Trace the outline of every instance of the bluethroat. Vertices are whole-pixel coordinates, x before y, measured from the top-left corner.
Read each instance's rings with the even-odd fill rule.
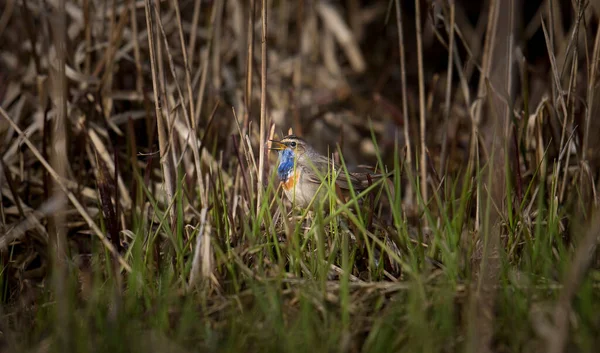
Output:
[[[336,193],[338,197],[347,197],[350,189],[349,182],[357,195],[383,176],[383,174],[379,174],[366,172],[362,173],[349,173],[347,178],[346,173],[340,172],[340,167],[333,171],[332,160],[316,151],[303,139],[294,135],[289,135],[279,140],[271,140],[271,149],[279,152],[279,161],[277,172],[285,194],[292,204],[301,208],[308,208],[311,204],[316,205],[327,197],[327,188],[322,184],[329,173],[335,173],[336,177],[335,181]]]

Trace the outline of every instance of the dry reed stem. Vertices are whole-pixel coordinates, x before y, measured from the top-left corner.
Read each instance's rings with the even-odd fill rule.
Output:
[[[482,50],[481,42],[482,38],[481,37],[484,33],[487,35],[487,30],[490,24],[489,20],[490,16],[489,12],[484,16],[479,17],[475,26],[472,30],[467,30],[466,25],[469,21],[464,10],[463,10],[456,13],[461,15],[461,23],[465,29],[465,34],[469,37],[463,42],[466,44],[468,43],[467,47],[470,48],[469,53],[470,60],[465,63],[464,71],[468,80],[471,80],[474,72],[477,69],[481,70],[478,59],[480,55],[483,55],[481,62],[484,62],[485,58],[485,49]],[[488,8],[491,8],[487,0]]]
[[[257,181],[258,187],[256,211],[257,215],[259,214],[261,206],[262,198],[264,192],[263,187],[264,187],[265,157],[266,130],[267,126],[267,109],[266,105],[267,89],[267,15],[267,0],[262,0],[262,9],[261,13],[262,21],[261,52],[261,87],[260,110],[259,141],[259,157]]]
[[[296,55],[298,59],[294,61],[293,74],[292,79],[294,88],[298,93],[301,89],[302,85],[302,60],[304,52],[303,37],[308,34],[304,29],[304,1],[300,1],[298,4],[298,8],[296,22],[298,26],[297,37],[297,42],[300,43]]]
[[[494,310],[496,303],[496,287],[501,269],[500,252],[500,244],[502,213],[496,205],[501,205],[506,193],[504,167],[506,140],[502,133],[502,129],[498,115],[491,119],[494,125],[491,131],[493,135],[489,150],[488,165],[485,172],[487,179],[484,183],[484,188],[487,192],[487,196],[483,211],[484,217],[483,223],[482,254],[478,264],[474,268],[473,278],[476,279],[476,287],[472,288],[469,309],[469,333],[468,338],[469,352],[492,352],[492,342],[494,331]],[[492,106],[493,97],[488,94],[488,99]],[[495,110],[491,107],[490,111],[493,115]],[[500,137],[500,142],[496,139]]]
[[[91,73],[92,47],[92,25],[90,19],[90,11],[91,13],[90,4],[90,0],[83,0],[83,13],[84,27],[85,48],[84,71],[85,75],[89,76]],[[133,2],[134,0],[130,0]]]
[[[546,46],[551,66],[554,82],[553,88],[556,88],[557,92],[555,99],[560,103],[560,107],[562,110],[563,116],[565,120],[568,115],[566,104],[564,97],[563,90],[560,78],[558,67],[556,62],[556,58],[554,52],[554,47],[553,42],[551,38],[551,33],[548,33],[545,23],[542,19],[542,27],[544,34],[546,42]],[[565,130],[567,125],[563,124],[563,134],[561,138],[561,145],[564,138],[564,128]]]
[[[408,104],[406,78],[405,50],[403,30],[402,13],[401,6],[399,0],[395,0],[396,14],[396,22],[398,33],[401,80],[402,105],[403,123],[403,128],[405,140],[406,156],[406,166],[409,177],[414,175],[412,161],[412,157],[410,133],[410,117],[408,111]],[[405,193],[405,202],[409,205],[413,203],[413,193],[411,183],[408,182]]]
[[[200,145],[198,138],[190,129],[189,124],[182,122],[181,119],[176,119],[173,124],[173,127],[175,131],[182,136],[186,136],[185,142],[189,147],[193,149],[195,145]],[[202,161],[208,165],[210,169],[215,170],[220,169],[218,164],[213,155],[210,154],[206,149],[202,148],[199,151],[201,161]],[[224,171],[221,171],[223,180],[226,186],[231,182],[231,176]],[[204,188],[201,188],[200,192],[203,192]],[[206,185],[203,181],[201,185]]]
[[[513,122],[514,107],[513,76],[514,75],[513,68],[514,63],[513,59],[515,22],[514,18],[515,8],[515,0],[510,0],[509,17],[508,21],[509,23],[507,63],[508,67],[506,69],[506,91],[508,94],[507,101],[508,99],[507,105],[505,108],[505,129],[504,133],[505,141],[505,147],[508,152],[508,143],[512,134],[514,145],[514,172],[516,175],[516,190],[518,203],[521,204],[523,200],[523,181],[521,176],[520,165],[519,145],[516,134],[517,133],[515,124]],[[509,129],[512,125],[513,129]]]
[[[216,40],[212,42],[211,58],[212,86],[216,91],[221,90],[222,86],[222,81],[221,74],[222,70],[221,57],[221,48],[222,40]],[[212,26],[211,30],[213,31],[214,37],[219,39],[222,38],[222,26],[224,7],[224,0],[216,0],[214,4],[215,12],[215,20]]]
[[[562,62],[560,77],[563,78],[565,70],[569,63],[569,53],[573,51],[572,61],[571,68],[573,68],[573,64],[577,62],[578,55],[579,39],[579,27],[580,29],[582,19],[585,14],[585,6],[582,5],[582,0],[577,0],[577,4],[578,4],[576,20],[572,25],[571,35],[568,43],[563,55],[564,55]],[[571,50],[571,49],[574,44],[576,50]],[[571,95],[572,92],[568,91],[568,95]],[[538,28],[541,24],[541,19],[538,26]]]
[[[494,54],[499,50],[498,54],[505,58],[506,50],[501,39],[496,41],[497,37],[505,35],[505,27],[499,28],[498,24],[501,10],[507,12],[505,8],[500,9],[500,1],[490,1],[489,8],[489,20],[483,54],[483,64],[478,93],[478,98],[487,97],[487,106],[488,122],[492,127],[486,131],[490,134],[484,142],[484,152],[487,152],[487,166],[485,170],[486,180],[482,181],[483,190],[477,190],[478,214],[483,214],[482,234],[480,238],[482,255],[474,267],[473,276],[477,281],[476,288],[472,288],[469,309],[469,320],[468,351],[475,352],[491,352],[494,329],[494,311],[496,295],[494,288],[498,280],[501,265],[499,257],[502,213],[491,205],[501,205],[506,194],[505,165],[507,139],[500,119],[505,118],[505,114],[500,113],[505,109],[509,109],[503,105],[499,107],[496,103],[502,100],[494,90],[490,80],[497,84],[498,77],[495,73],[503,70],[503,61],[494,61]],[[473,129],[478,129],[484,104],[482,100],[475,108]],[[512,9],[509,9],[509,19],[501,18],[511,24]],[[485,202],[480,204],[485,190],[487,194]],[[494,63],[497,63],[494,74],[490,75]],[[508,36],[512,36],[512,28],[508,28]],[[478,143],[476,134],[472,143]],[[476,146],[472,145],[471,154]],[[476,226],[481,222],[478,218]],[[501,75],[501,81],[506,77]]]
[[[490,0],[489,6],[490,10],[488,24],[485,32],[486,34],[482,60],[481,74],[478,85],[477,98],[480,99],[486,94],[486,80],[490,77],[491,64],[493,56],[493,50],[495,46],[495,36],[497,24],[497,12],[495,5],[497,0]],[[477,129],[474,133],[474,140],[477,141],[477,134],[478,127],[481,122],[481,117],[483,109],[483,104],[477,104],[475,108],[473,127]]]
[[[482,100],[486,93],[486,82],[490,76],[491,64],[493,53],[497,23],[497,13],[496,4],[497,0],[490,0],[489,6],[490,12],[488,15],[488,24],[485,32],[486,34],[483,53],[480,79],[478,84],[477,99]],[[469,163],[471,168],[475,167],[475,170],[479,170],[479,126],[481,122],[481,117],[484,104],[480,101],[476,101],[472,107],[473,111],[471,114],[472,122],[470,157]],[[477,190],[476,199],[475,232],[479,232],[481,220],[481,190]]]
[[[351,30],[342,18],[338,11],[337,12],[329,2],[318,2],[315,7],[317,12],[322,18],[324,24],[333,34],[344,51],[353,70],[358,73],[364,72],[366,68],[366,64],[359,46]]]
[[[152,33],[154,34],[156,63],[158,68],[157,83],[160,91],[161,107],[163,108],[162,112],[165,124],[165,133],[168,140],[165,151],[167,159],[171,162],[165,165],[171,175],[172,181],[172,197],[174,197],[177,183],[179,178],[178,173],[178,160],[177,155],[178,151],[177,136],[172,133],[173,124],[176,119],[176,115],[173,108],[176,103],[167,85],[167,78],[165,70],[165,61],[163,56],[166,50],[161,39],[161,32],[155,28]],[[153,25],[158,27],[157,23],[161,21],[161,8],[160,4],[161,0],[154,0],[152,7],[154,14]],[[176,208],[172,207],[170,210],[171,221],[170,225],[174,228],[176,219]]]
[[[583,130],[584,133],[581,155],[582,162],[586,162],[588,153],[589,137],[590,123],[593,110],[596,87],[598,66],[598,62],[600,59],[600,25],[597,29],[595,38],[592,58],[591,63],[591,71],[588,78],[587,95],[587,104],[585,118],[585,127]]]
[[[55,57],[49,51],[50,73],[52,85],[50,93],[55,113],[51,124],[50,151],[49,155],[50,165],[58,177],[66,177],[68,169],[67,130],[68,123],[67,118],[67,83],[65,71],[67,50],[65,0],[59,0],[57,14],[50,19],[52,29],[53,45],[50,49],[54,51]],[[56,200],[56,206],[48,220],[48,226],[52,264],[52,281],[54,293],[57,299],[57,334],[60,346],[67,347],[70,340],[69,329],[69,303],[67,293],[67,249],[68,245],[66,236],[67,230],[65,222],[66,189],[59,184],[59,178],[55,178],[52,184],[51,197]]]
[[[421,19],[420,0],[415,0],[416,18],[416,28],[417,52],[419,86],[419,101],[420,123],[420,178],[422,205],[422,209],[425,209],[428,202],[427,181],[427,160],[426,137],[426,117],[425,94],[425,84],[424,80],[422,30]],[[425,224],[429,223],[424,219]]]
[[[566,101],[571,102],[571,111],[569,121],[565,123],[571,125],[571,136],[577,131],[573,127],[573,123],[575,118],[576,100],[575,94],[571,94],[577,86],[578,71],[579,65],[577,58],[579,53],[574,53],[575,58],[571,67],[571,73],[569,79],[568,97]],[[569,174],[569,167],[564,168],[562,182],[559,189],[558,198],[559,202],[563,201],[567,183],[567,178]],[[572,144],[571,140],[569,137],[561,147],[561,151],[567,152],[565,166],[569,166],[572,153],[569,153],[568,149]],[[585,163],[583,159],[581,163]],[[559,177],[557,173],[557,178]]]
[[[9,123],[23,141],[48,172],[51,177],[55,180],[56,184],[67,196],[73,205],[92,230],[111,254],[116,258],[119,263],[126,271],[130,272],[131,268],[118,252],[116,250],[110,241],[106,238],[101,230],[94,222],[85,209],[77,199],[74,194],[69,191],[62,179],[46,160],[21,129],[15,124],[2,107],[0,107],[0,115],[9,122]]]
[[[116,47],[121,38],[123,29],[127,22],[128,17],[126,16],[127,8],[123,8],[120,17],[119,23],[111,30],[107,49],[101,59],[97,63],[91,75],[94,77],[99,77],[101,72],[104,72],[103,76],[101,80],[103,84],[103,92],[109,92],[110,87],[108,79],[112,74],[112,70],[111,68],[115,60]]]
[[[471,99],[471,95],[467,78],[463,69],[462,61],[459,54],[457,46],[455,44],[453,52],[453,60],[455,63],[456,68],[456,72],[459,77],[459,82],[463,97],[465,101],[465,106],[469,111],[469,116],[472,122],[473,120],[472,112],[470,108],[472,104]],[[462,35],[461,30],[455,22],[454,28],[453,26],[454,33],[461,41],[461,42],[468,52],[469,50],[466,41]]]
[[[192,268],[190,272],[190,276],[188,284],[188,290],[192,289],[198,284],[199,276],[204,275],[204,256],[205,254],[204,249],[207,248],[204,243],[207,236],[205,233],[205,228],[207,224],[207,213],[208,209],[206,207],[202,207],[200,214],[200,221],[199,219],[200,228],[197,235],[192,264]]]
[[[248,34],[246,31],[247,22],[245,9],[247,5],[247,1],[235,0],[227,1],[227,9],[224,16],[225,20],[225,28],[231,25],[234,38],[236,43],[235,47],[236,57],[236,63],[235,68],[239,74],[244,73],[246,69],[245,67],[247,59],[246,57],[247,49],[247,38]],[[243,104],[237,104],[239,110],[246,102],[242,102]],[[238,87],[243,87],[239,82],[235,83]],[[236,89],[236,93],[240,93],[240,89]],[[228,81],[225,86],[229,86]],[[245,89],[241,89],[242,93]]]
[[[562,111],[562,119],[559,118],[562,127],[561,132],[560,146],[565,148],[569,145],[565,145],[565,140],[567,136],[568,111],[564,97],[562,86],[554,52],[554,47],[552,39],[553,37],[552,33],[548,33],[544,20],[542,19],[541,23],[546,43],[546,46],[553,76],[554,85],[552,85],[552,88],[559,92],[553,98],[553,100],[558,102]],[[556,172],[562,170],[562,165],[564,154],[562,153],[558,156]],[[552,16],[549,17],[552,21]],[[566,171],[569,168],[565,168]],[[566,178],[564,180],[566,183]]]
[[[160,158],[165,185],[166,203],[171,205],[175,191],[175,186],[172,173],[173,161],[168,153],[168,144],[167,137],[163,114],[162,113],[161,100],[159,96],[159,89],[158,85],[159,79],[157,72],[157,64],[155,40],[155,32],[152,17],[151,5],[150,0],[145,0],[145,8],[146,22],[148,34],[149,53],[152,78],[157,128],[159,142]],[[171,215],[173,222],[175,217],[175,211],[173,208]]]
[[[94,147],[95,151],[99,154],[101,158],[106,165],[109,170],[115,170],[115,165],[112,157],[108,150],[94,129],[91,128],[87,130],[88,137]],[[116,179],[117,185],[120,190],[121,196],[121,200],[122,205],[125,209],[129,209],[132,205],[132,201],[127,188],[121,176],[119,174]]]
[[[213,278],[214,257],[214,253],[212,245],[212,229],[211,225],[210,220],[205,221],[207,222],[202,223],[203,232],[202,237],[201,247],[202,261],[202,269],[201,273],[203,278],[208,279]],[[207,183],[208,181],[208,174],[207,176]],[[216,282],[218,286],[218,281],[216,281]]]
[[[283,24],[289,23],[290,11],[290,5],[288,0],[281,0],[279,4],[279,10],[278,14],[279,22]],[[289,42],[288,35],[289,31],[287,25],[280,25],[277,31],[277,45],[280,47],[284,47]]]
[[[251,205],[251,201],[254,197],[254,185],[252,181],[248,183],[247,177],[253,178],[256,173],[255,168],[252,173],[247,171],[246,166],[252,167],[250,157],[251,149],[250,152],[246,149],[246,145],[245,143],[247,135],[243,127],[240,126],[240,121],[237,115],[234,107],[232,107],[232,112],[240,141],[236,141],[233,137],[233,144],[234,144],[239,164],[238,163],[237,173],[241,178],[239,184],[243,184],[243,189],[246,193],[246,205]],[[245,163],[243,163],[240,153],[242,153],[245,158]],[[238,186],[242,189],[242,185]]]
[[[243,132],[248,127],[247,125],[252,112],[252,90],[253,86],[252,82],[253,76],[254,35],[255,7],[255,0],[250,0],[249,6],[249,10],[247,34],[247,46],[246,69],[245,101],[245,106],[246,110],[244,117]]]
[[[104,57],[106,61],[104,66],[105,66],[101,80],[100,89],[100,100],[102,103],[102,113],[107,125],[108,126],[119,135],[122,136],[123,134],[117,126],[109,119],[113,106],[114,101],[110,94],[113,84],[113,68],[116,61],[115,59],[115,55],[120,44],[124,28],[130,16],[127,17],[128,7],[123,7],[122,12],[121,10],[118,26],[116,23],[116,13],[114,9],[116,5],[116,1],[112,0],[112,10],[110,17],[109,43]]]
[[[143,92],[143,74],[141,60],[141,52],[139,42],[140,41],[137,20],[137,9],[135,3],[136,0],[129,0],[130,4],[130,13],[131,19],[130,19],[132,31],[132,38],[134,54],[135,65],[136,71],[136,92],[141,95]]]
[[[179,13],[177,4],[175,4],[176,11],[181,44],[181,50],[184,60],[186,79],[190,108],[189,113],[185,105],[185,97],[182,91],[175,69],[175,65],[167,39],[161,18],[157,18],[157,23],[161,32],[166,50],[170,70],[179,98],[182,112],[183,111],[185,123],[188,129],[188,134],[179,136],[185,136],[185,147],[181,154],[182,158],[185,154],[185,151],[188,146],[191,148],[196,170],[196,177],[200,193],[200,198],[203,205],[208,204],[208,199],[203,196],[207,194],[204,192],[205,186],[202,177],[202,170],[200,160],[199,143],[197,138],[191,138],[197,136],[196,129],[192,112],[194,111],[191,84],[191,80],[187,66],[185,46],[181,23],[181,19],[178,14]],[[174,123],[180,120],[174,117]]]
[[[323,56],[324,65],[333,76],[338,77],[342,77],[342,70],[337,60],[336,53],[336,49],[334,37],[333,33],[330,29],[326,28],[322,34],[321,40]]]
[[[204,100],[204,96],[208,74],[209,61],[210,53],[212,49],[212,45],[215,38],[213,30],[215,23],[217,12],[216,6],[213,5],[210,20],[210,24],[209,29],[210,33],[208,42],[205,46],[206,48],[203,53],[201,48],[201,57],[201,72],[200,85],[197,96],[196,103],[196,110],[194,113],[194,119],[198,125],[200,121],[200,115],[202,111]]]
[[[199,21],[201,10],[201,6],[202,0],[195,0],[192,21],[192,26],[190,36],[190,40],[188,48],[189,65],[188,68],[190,70],[193,68],[195,55],[195,49],[197,38]]]
[[[454,45],[455,10],[455,1],[449,1],[450,11],[450,23],[446,26],[449,38],[448,53],[448,60],[445,97],[444,110],[444,122],[442,144],[442,148],[440,156],[440,173],[444,173],[446,165],[448,131],[451,108],[452,82],[453,71]]]

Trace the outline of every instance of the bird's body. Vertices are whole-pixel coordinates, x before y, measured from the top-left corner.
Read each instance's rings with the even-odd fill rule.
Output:
[[[312,203],[317,204],[327,197],[327,187],[322,185],[323,179],[333,171],[331,160],[316,151],[302,139],[290,134],[279,141],[273,141],[271,149],[279,151],[279,163],[277,172],[286,196],[292,203],[301,208],[307,208]],[[352,173],[347,176],[343,173],[336,172],[338,176],[335,181],[336,193],[347,194],[350,188],[349,181],[356,193],[360,193],[381,176],[380,174],[364,173]]]

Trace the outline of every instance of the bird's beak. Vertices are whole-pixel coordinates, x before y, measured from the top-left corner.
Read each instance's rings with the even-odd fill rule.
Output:
[[[275,140],[270,140],[271,144],[270,150],[274,150],[276,151],[283,150],[288,147],[283,143],[279,141]]]

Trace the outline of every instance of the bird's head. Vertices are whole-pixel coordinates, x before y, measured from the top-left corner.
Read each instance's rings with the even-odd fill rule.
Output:
[[[305,140],[297,136],[293,135],[289,135],[279,140],[271,140],[272,144],[271,146],[271,150],[279,151],[281,156],[282,151],[289,150],[296,156],[301,157],[309,148]]]
[[[281,180],[286,180],[292,173],[294,168],[294,164],[306,157],[306,152],[311,150],[306,141],[301,138],[294,135],[289,135],[279,140],[271,140],[271,149],[279,152],[279,161],[278,174]]]

